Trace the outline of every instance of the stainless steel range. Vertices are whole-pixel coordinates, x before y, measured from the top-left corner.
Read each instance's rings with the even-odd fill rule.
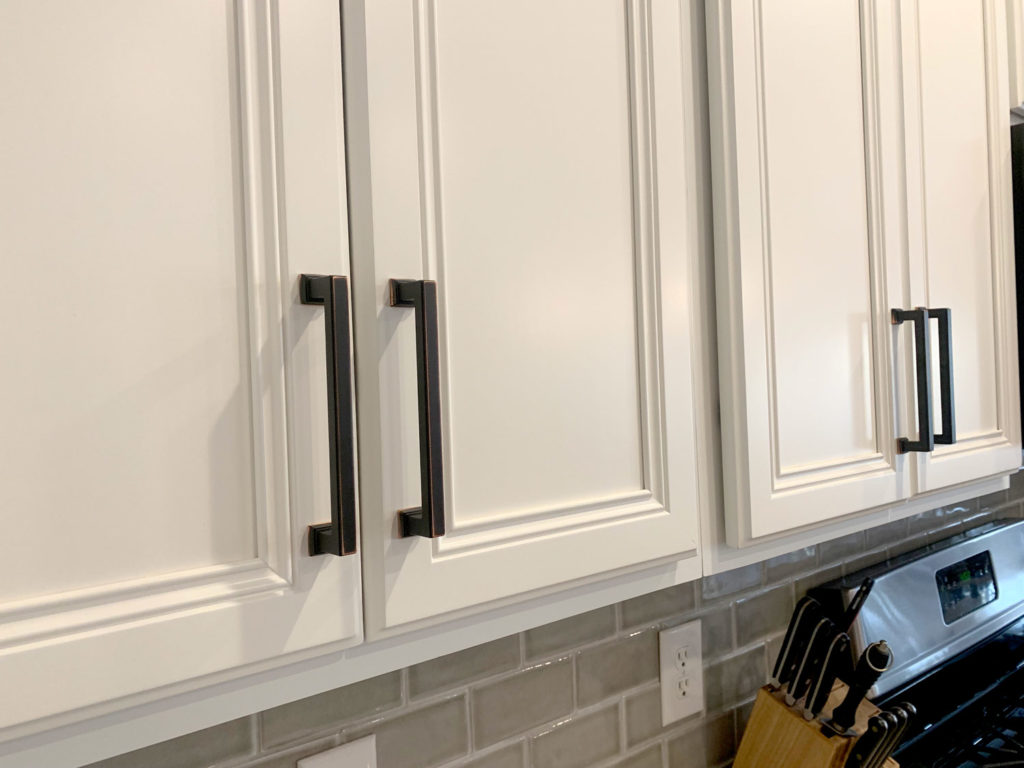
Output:
[[[1004,768],[1024,765],[1024,521],[991,523],[821,586],[811,592],[833,615],[843,614],[866,577],[876,582],[849,632],[855,658],[871,641],[884,638],[893,651],[892,666],[878,680],[868,696],[883,709],[899,702],[911,702],[918,711],[894,755],[903,768]]]

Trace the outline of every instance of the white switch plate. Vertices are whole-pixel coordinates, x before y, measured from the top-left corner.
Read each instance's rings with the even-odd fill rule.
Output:
[[[662,720],[663,726],[704,711],[704,699],[701,622],[697,620],[689,623],[661,631],[659,635]]]
[[[299,760],[296,768],[377,768],[375,736],[371,735],[362,739]]]

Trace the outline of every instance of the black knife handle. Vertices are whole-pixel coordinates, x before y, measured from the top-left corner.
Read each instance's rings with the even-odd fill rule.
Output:
[[[881,768],[887,758],[889,753],[894,745],[894,740],[897,736],[897,731],[900,722],[897,716],[893,712],[885,711],[880,714],[887,724],[887,729],[886,734],[881,743],[876,749],[868,768]]]
[[[845,633],[841,633],[834,639],[828,654],[823,663],[821,673],[814,688],[809,694],[807,713],[812,720],[820,714],[827,702],[838,674],[841,661],[848,653],[851,638]]]
[[[912,703],[906,702],[902,702],[892,708],[900,722],[898,732],[894,740],[889,755],[893,754],[905,737],[911,723],[916,717],[918,713],[916,708]]]
[[[893,753],[898,745],[909,721],[909,715],[903,708],[897,705],[890,708],[887,712],[889,718],[890,731],[883,745],[883,750],[876,761],[876,765],[880,768]]]
[[[773,669],[771,683],[774,687],[778,687],[789,680],[785,672],[791,664],[787,664],[787,657],[791,656],[798,640],[797,631],[805,616],[820,604],[813,597],[805,596],[797,603]]]
[[[787,705],[792,706],[805,695],[813,683],[818,666],[834,633],[834,623],[826,617],[821,619],[816,625],[795,675],[790,683],[785,701]]]
[[[885,737],[887,732],[887,724],[879,714],[869,719],[867,731],[856,741],[846,762],[844,768],[865,768],[868,760]]]
[[[852,599],[847,609],[839,623],[839,628],[845,632],[849,632],[855,620],[874,585],[874,580],[870,577],[866,577]]]
[[[891,651],[885,641],[870,644],[862,655],[855,669],[846,698],[834,711],[832,717],[833,728],[839,732],[845,732],[854,724],[859,706],[866,694],[882,674],[891,665],[892,657]]]

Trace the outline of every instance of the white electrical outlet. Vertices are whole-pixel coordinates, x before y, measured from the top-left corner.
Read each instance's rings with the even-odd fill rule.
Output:
[[[371,735],[353,742],[299,760],[296,768],[377,768],[375,736]]]
[[[664,630],[659,633],[662,718],[663,726],[704,711],[704,702],[701,623],[697,621]]]

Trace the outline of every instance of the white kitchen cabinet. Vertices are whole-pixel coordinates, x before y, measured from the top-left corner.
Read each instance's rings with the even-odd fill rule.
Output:
[[[0,4],[0,246],[5,274],[0,287],[4,396],[0,404],[0,675],[0,741],[181,690],[258,663],[354,644],[361,639],[359,556],[306,555],[306,527],[331,519],[324,309],[299,303],[299,272],[348,275],[338,6],[328,0],[216,3],[205,0],[8,0]]]
[[[692,263],[683,213],[688,179],[680,6],[671,0],[452,0],[409,3],[402,0],[353,0],[343,3],[351,218],[353,234],[367,633],[383,635],[638,567],[679,563],[679,579],[699,575],[691,357]],[[403,535],[399,510],[417,509],[417,535]],[[393,307],[394,289],[425,306],[422,314],[407,301]]]
[[[934,452],[914,453],[917,492],[925,492],[1016,469],[1021,463],[1009,129],[1005,9],[1001,1],[962,3],[955,0],[905,0],[902,5],[904,104],[907,162],[908,240],[912,306],[949,308],[950,314],[956,443],[936,445]],[[932,354],[935,432],[944,431],[938,354]],[[932,323],[932,350],[939,349],[938,327]]]
[[[892,105],[896,56],[892,43],[896,18],[883,4],[739,1],[708,4],[708,32],[715,208],[724,488],[729,542],[734,545],[898,501],[910,493],[909,478],[895,448],[896,398],[889,308],[901,293],[900,221],[882,212],[899,206],[899,178],[892,160],[899,157],[898,126]]]
[[[994,0],[979,3],[807,2],[801,0],[708,2],[708,46],[714,182],[725,519],[728,544],[740,547],[870,510],[893,507],[916,495],[1005,473],[1020,465],[1011,231],[1004,5]],[[914,322],[893,325],[891,310],[950,308],[957,442],[926,453],[899,454],[898,439],[919,440]],[[934,431],[943,429],[937,324],[930,321],[931,391]]]

